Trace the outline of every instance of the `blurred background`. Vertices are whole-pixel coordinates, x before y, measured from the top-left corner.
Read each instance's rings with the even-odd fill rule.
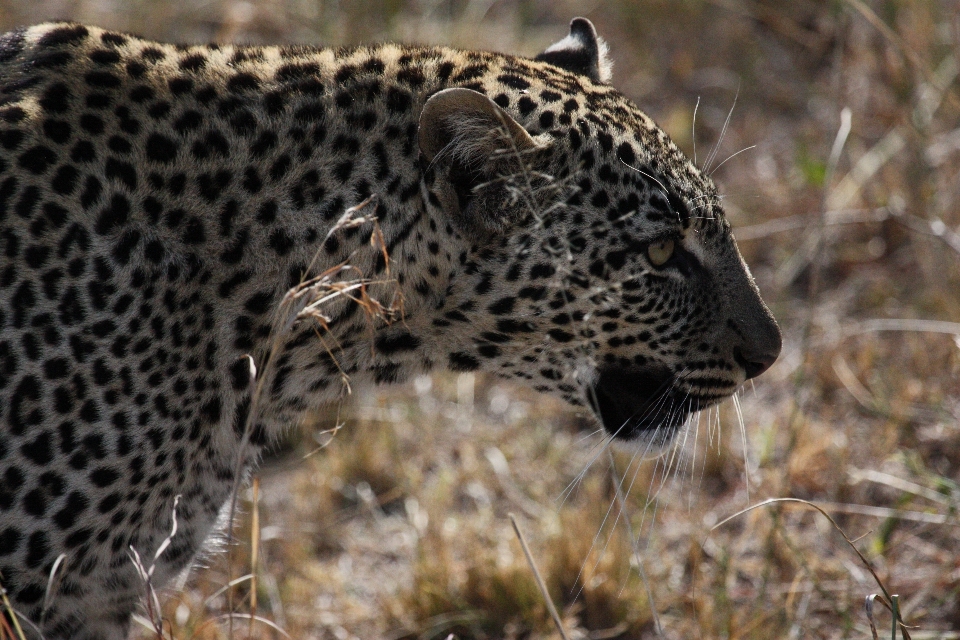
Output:
[[[677,446],[648,461],[600,448],[587,418],[552,400],[480,375],[433,375],[390,390],[355,389],[350,401],[315,420],[268,460],[244,501],[245,514],[226,553],[212,555],[166,600],[163,638],[281,638],[380,638],[559,638],[506,514],[515,512],[570,638],[851,638],[890,637],[890,617],[877,600],[870,613],[863,604],[872,594],[895,593],[912,638],[960,638],[960,146],[960,4],[955,0],[341,0],[0,0],[0,25],[5,29],[51,19],[77,20],[168,41],[339,45],[388,40],[488,49],[531,56],[565,35],[572,16],[588,16],[611,47],[614,85],[642,106],[701,167],[709,157],[742,251],[784,331],[785,351],[776,365],[732,401],[694,421]],[[825,512],[794,501],[744,510],[769,498],[809,499]]]

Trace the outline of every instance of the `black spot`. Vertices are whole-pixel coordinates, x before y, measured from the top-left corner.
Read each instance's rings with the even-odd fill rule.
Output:
[[[190,78],[180,76],[182,77],[173,78],[168,81],[168,87],[173,95],[178,96],[188,93],[193,89],[194,81]]]
[[[25,189],[16,204],[14,209],[17,215],[25,219],[30,219],[32,216],[39,199],[40,194],[39,189],[35,186],[30,186]]]
[[[121,46],[127,43],[128,39],[125,35],[116,33],[105,32],[101,34],[101,40],[105,45],[114,46]]]
[[[48,169],[50,165],[56,161],[56,154],[50,149],[42,145],[37,145],[29,149],[19,156],[18,161],[20,166],[35,174],[42,174]]]
[[[227,83],[227,88],[229,92],[237,93],[254,90],[258,88],[260,83],[259,79],[253,74],[245,72],[240,72],[231,77]]]
[[[126,197],[120,194],[114,194],[108,206],[102,210],[98,219],[95,229],[98,234],[102,235],[106,235],[116,230],[127,223],[130,210],[130,204]]]
[[[40,47],[49,47],[80,44],[89,34],[87,28],[81,25],[70,25],[54,29],[45,34],[36,44]]]
[[[98,93],[100,92],[88,94],[85,99],[85,102],[88,107],[94,109],[106,109],[113,103],[113,97],[107,93]]]
[[[53,445],[53,440],[49,432],[43,431],[31,441],[21,446],[20,450],[24,456],[38,465],[47,465],[52,461],[54,456]]]
[[[426,81],[425,76],[421,69],[412,66],[400,70],[397,75],[397,80],[402,83],[407,84],[414,88],[420,88]]]
[[[557,269],[551,264],[547,263],[537,263],[530,270],[530,279],[547,278],[553,276]]]
[[[375,346],[377,351],[385,355],[389,355],[400,352],[416,350],[421,344],[420,339],[406,332],[393,335],[378,336],[375,341]]]
[[[81,140],[76,143],[71,151],[71,159],[77,162],[85,163],[96,159],[96,152],[91,142],[87,140]]]
[[[319,75],[319,65],[315,63],[298,63],[296,64],[283,64],[277,71],[275,75],[276,80],[283,82],[297,81],[313,77]]]
[[[105,71],[90,71],[85,76],[85,81],[89,86],[99,88],[115,88],[121,84],[121,80],[115,74]]]
[[[141,238],[140,232],[134,229],[124,233],[116,243],[113,249],[112,254],[118,264],[123,265],[129,264],[133,250],[137,247]]]
[[[518,107],[521,115],[526,116],[535,110],[537,106],[528,96],[522,96],[518,103]]]
[[[163,120],[171,110],[171,105],[169,102],[161,100],[150,106],[147,112],[149,117],[155,120]]]
[[[46,119],[43,124],[44,135],[57,144],[64,144],[69,140],[71,133],[71,127],[69,123],[65,121],[56,119]]]
[[[180,59],[179,64],[180,69],[186,71],[197,71],[203,69],[208,61],[203,53],[195,53]]]
[[[270,130],[264,130],[251,145],[250,150],[251,155],[257,157],[261,157],[275,147],[278,139],[276,134]]]
[[[23,140],[24,136],[24,132],[14,129],[12,130],[6,130],[0,131],[0,143],[5,149],[12,150],[17,148]]]
[[[108,141],[108,148],[115,153],[125,154],[129,153],[132,147],[129,141],[125,138],[118,135],[113,135]]]
[[[186,110],[174,123],[174,130],[178,133],[182,134],[193,130],[199,127],[203,122],[203,117],[197,110]]]
[[[378,384],[384,384],[395,383],[400,380],[403,370],[402,366],[398,363],[389,362],[375,365],[373,369],[374,375],[374,381]]]
[[[27,547],[28,552],[25,560],[28,568],[32,569],[36,569],[42,565],[47,558],[50,550],[46,532],[41,531],[36,531],[29,536]],[[21,602],[25,601],[22,589],[18,598]]]
[[[175,141],[168,137],[158,133],[152,133],[148,138],[146,144],[146,152],[148,159],[165,164],[173,161],[176,157],[178,147]]]
[[[63,378],[69,375],[70,369],[68,361],[64,358],[52,358],[44,362],[44,376],[48,379],[58,379]]]
[[[469,83],[469,81],[480,78],[486,72],[488,68],[486,64],[472,64],[463,68],[451,79],[451,83],[456,84]],[[470,88],[482,92],[482,86],[478,83],[465,84],[465,88]]]
[[[334,174],[340,182],[346,182],[352,173],[354,165],[351,161],[347,160],[337,164],[334,169]]]
[[[613,146],[613,141],[612,136],[604,132],[597,132],[597,138],[601,145],[602,150],[608,153],[612,150]]]
[[[110,156],[106,161],[104,170],[106,178],[116,178],[132,190],[136,188],[137,184],[137,172],[133,165]]]
[[[155,47],[146,47],[141,52],[141,58],[150,62],[158,62],[164,60],[166,57],[166,53]]]
[[[536,330],[531,323],[508,319],[497,320],[497,331],[507,334],[518,333],[532,333]]]
[[[222,411],[220,398],[215,397],[201,407],[200,411],[202,416],[205,418],[208,424],[217,424],[221,419]]]
[[[606,261],[613,269],[620,269],[625,265],[627,257],[627,251],[612,251],[605,256]]]
[[[74,526],[79,516],[87,509],[89,502],[87,498],[77,491],[73,491],[68,495],[65,506],[54,515],[54,523],[62,530],[66,530]]]
[[[197,186],[201,196],[211,203],[215,202],[231,181],[232,177],[231,173],[225,170],[221,170],[213,174],[205,173],[197,176]]]
[[[120,55],[117,51],[110,49],[97,49],[88,54],[90,59],[97,64],[108,65],[116,64],[121,59]]]
[[[501,351],[500,348],[494,345],[480,345],[477,350],[480,355],[486,358],[494,358],[500,355]]]
[[[191,150],[194,157],[201,160],[213,156],[227,157],[229,150],[229,144],[226,138],[220,132],[212,130],[207,132],[202,140],[197,140],[193,145]]]
[[[103,514],[110,513],[121,501],[121,495],[116,492],[110,494],[101,500],[97,507],[99,513]]]
[[[155,92],[152,87],[144,85],[140,85],[135,87],[130,91],[129,96],[131,101],[138,104],[151,100],[155,96]]]
[[[248,389],[252,380],[250,362],[245,356],[237,359],[230,367],[230,373],[233,389],[237,391],[243,391]]]
[[[504,297],[490,305],[488,309],[493,315],[504,315],[512,312],[514,308],[516,300],[514,297]]]
[[[26,111],[22,108],[18,106],[12,106],[0,109],[0,120],[7,123],[15,124],[23,120],[26,116]]]
[[[282,256],[287,254],[294,247],[295,243],[294,239],[282,228],[277,228],[270,234],[269,243],[272,249],[278,254]]]
[[[530,88],[530,83],[524,78],[511,74],[502,74],[496,79],[500,82],[514,89],[523,90]]]
[[[269,292],[259,292],[248,299],[245,304],[245,309],[249,312],[254,314],[261,315],[269,311],[273,303],[275,297],[273,293]]]
[[[386,102],[388,110],[393,113],[405,113],[411,108],[412,100],[411,95],[407,91],[394,87],[390,87],[387,92]]]
[[[263,185],[262,181],[257,171],[254,167],[248,167],[245,171],[242,186],[244,190],[251,194],[259,193]]]
[[[474,371],[480,368],[480,363],[478,359],[472,355],[461,352],[454,352],[449,355],[449,365],[451,370],[456,371]]]
[[[120,475],[116,470],[108,467],[99,467],[90,472],[89,477],[92,482],[97,486],[103,488],[111,485],[119,479]]]
[[[182,236],[183,242],[188,245],[196,244],[200,244],[204,242],[206,238],[204,225],[201,219],[196,216],[190,216],[186,221]]]
[[[251,272],[244,270],[239,270],[233,274],[230,278],[221,284],[218,290],[219,295],[224,298],[229,297],[237,287],[247,282],[251,276]]]
[[[270,171],[270,177],[276,181],[283,177],[288,171],[291,165],[291,159],[287,154],[283,154],[272,164]]]
[[[51,183],[54,192],[63,195],[70,195],[74,190],[76,186],[78,175],[78,171],[71,165],[65,164],[58,168]]]
[[[90,113],[84,113],[80,119],[80,126],[89,133],[96,136],[102,133],[105,127],[104,121],[97,115]]]
[[[85,210],[98,202],[102,189],[101,183],[93,176],[88,176],[85,182],[83,191],[81,194],[81,204]]]
[[[22,538],[22,534],[19,530],[12,527],[8,527],[0,531],[0,557],[13,554],[18,550],[19,544]],[[3,490],[0,488],[0,496],[3,496]],[[0,507],[2,507],[2,498],[0,498]]]

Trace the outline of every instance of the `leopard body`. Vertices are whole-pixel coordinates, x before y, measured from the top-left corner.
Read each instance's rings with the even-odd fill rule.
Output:
[[[209,536],[227,500],[264,445],[307,412],[340,398],[356,382],[391,383],[437,368],[490,371],[593,411],[612,438],[660,442],[672,436],[691,412],[720,401],[774,362],[781,336],[736,248],[715,187],[638,107],[606,83],[602,43],[587,20],[576,19],[568,36],[534,60],[487,52],[383,44],[357,48],[174,46],[78,24],[49,24],[13,31],[0,38],[0,577],[29,637],[121,639],[145,589],[132,552],[148,567],[177,517],[178,531],[158,559],[151,581],[158,588],[187,566]]]

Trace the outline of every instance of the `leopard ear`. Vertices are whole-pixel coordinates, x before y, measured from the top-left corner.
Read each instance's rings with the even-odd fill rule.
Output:
[[[595,83],[609,83],[612,71],[612,63],[608,56],[608,48],[606,42],[598,36],[593,24],[586,18],[578,17],[571,21],[569,35],[549,47],[534,59],[549,63],[575,73],[587,76]]]
[[[421,151],[428,162],[432,162],[440,153],[449,154],[469,166],[482,166],[499,154],[527,151],[537,146],[530,134],[506,112],[486,96],[476,91],[463,88],[451,88],[437,92],[427,100],[420,115],[418,139]]]
[[[515,178],[539,162],[538,154],[543,149],[520,124],[485,95],[465,88],[451,88],[436,93],[427,100],[420,115],[418,140],[423,159],[427,162],[425,177],[433,198],[458,224],[461,229],[478,240],[505,229],[521,217],[524,211],[515,193]]]

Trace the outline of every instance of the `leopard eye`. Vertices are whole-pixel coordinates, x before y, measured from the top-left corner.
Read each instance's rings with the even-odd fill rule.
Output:
[[[673,255],[675,247],[675,243],[673,239],[669,239],[650,244],[647,249],[648,258],[652,265],[656,267],[663,266]]]

